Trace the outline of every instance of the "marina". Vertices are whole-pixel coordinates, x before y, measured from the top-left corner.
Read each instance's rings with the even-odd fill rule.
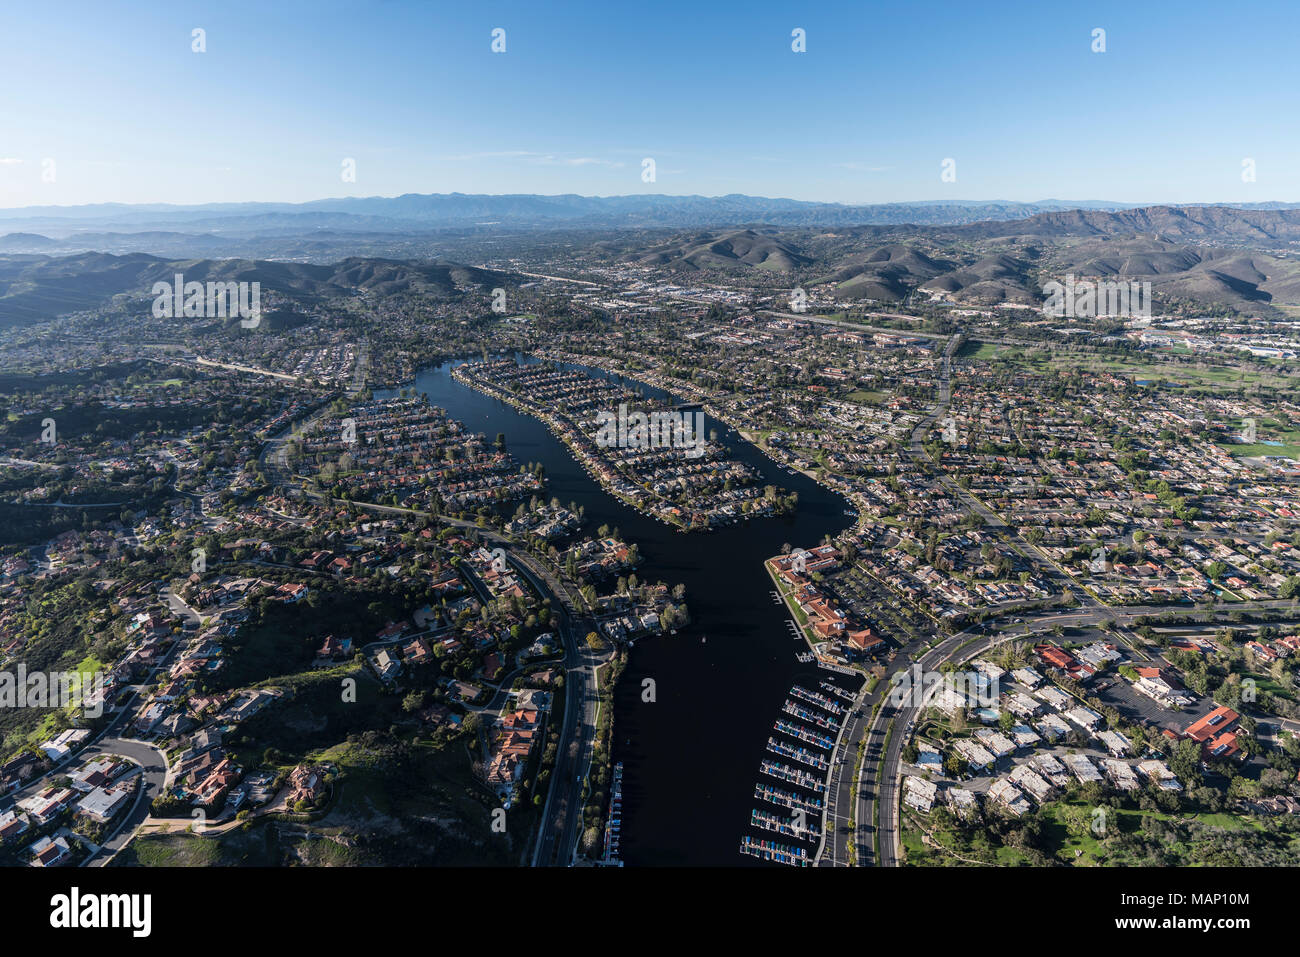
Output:
[[[739,859],[761,867],[759,858],[737,858],[734,827],[748,823],[755,796],[755,772],[761,760],[775,757],[764,749],[775,715],[760,708],[738,720],[728,700],[714,693],[720,680],[748,687],[753,699],[779,707],[794,683],[813,689],[824,672],[791,656],[789,617],[772,598],[772,581],[757,556],[777,554],[785,541],[815,541],[850,524],[841,515],[846,501],[800,473],[778,483],[799,494],[794,514],[739,523],[708,533],[687,535],[608,494],[540,420],[452,378],[453,362],[418,372],[414,389],[473,431],[490,436],[503,432],[508,450],[518,460],[544,466],[548,495],[585,510],[583,529],[590,533],[605,523],[641,548],[640,580],[684,584],[692,622],[676,635],[636,641],[614,697],[615,738],[612,759],[623,764],[616,842],[618,858],[628,866],[735,865]],[[772,460],[738,437],[723,435],[731,459],[751,465],[772,482],[778,470]],[[801,701],[788,718],[834,736],[840,724],[809,716],[815,709]],[[731,726],[743,747],[725,752],[699,728]],[[647,676],[675,690],[650,708],[641,699],[640,686]],[[763,775],[763,782],[801,793],[803,803],[820,815],[820,802],[785,780]],[[634,385],[651,399],[662,395],[651,386]],[[703,791],[713,796],[703,811],[695,795]],[[736,556],[756,556],[752,563]]]
[[[856,702],[856,693],[828,680],[818,680],[818,692],[797,683],[791,683],[781,709],[788,717],[776,717],[771,729],[781,736],[769,734],[765,743],[765,751],[781,759],[763,758],[760,764],[760,774],[775,778],[795,787],[783,788],[760,781],[755,784],[754,798],[793,812],[788,815],[751,807],[748,824],[751,829],[779,835],[801,843],[784,846],[746,834],[741,841],[740,854],[770,862],[803,865],[820,853],[825,824],[826,805],[823,795],[827,790],[831,767],[830,757],[837,747],[842,715]]]
[[[814,795],[805,795],[760,782],[755,785],[754,798],[779,806],[794,809],[800,808],[820,814],[823,806],[823,799]]]
[[[820,770],[826,770],[829,766],[826,759],[809,751],[805,748],[791,746],[783,743],[772,737],[768,737],[766,746],[768,751],[782,757],[788,758],[805,765]]]
[[[619,854],[620,849],[622,818],[622,790],[623,768],[622,762],[617,762],[613,765],[609,810],[606,820],[604,836],[604,850],[600,863],[610,866],[624,866]]]
[[[746,835],[742,840],[740,849],[741,853],[769,861],[796,866],[807,867],[812,863],[805,848],[788,845],[765,839],[757,840]]]
[[[811,721],[819,727],[838,731],[841,723],[810,709],[790,699],[786,699],[782,707],[784,712],[805,721]]]
[[[825,782],[814,775],[779,762],[766,759],[760,765],[760,772],[782,780],[820,793],[825,791]]]
[[[838,716],[843,713],[844,707],[826,695],[810,691],[798,685],[793,685],[789,693],[802,699],[834,715]]]
[[[819,841],[821,834],[820,828],[816,824],[810,823],[801,826],[797,817],[784,817],[770,812],[754,809],[751,814],[751,826],[757,829],[770,831],[802,840]]]
[[[828,681],[820,681],[819,685],[823,690],[828,692],[851,704],[855,700],[855,696],[846,690]]]
[[[774,729],[803,742],[812,744],[825,750],[831,750],[834,745],[834,738],[827,735],[820,734],[798,723],[781,719],[777,719],[774,724]]]

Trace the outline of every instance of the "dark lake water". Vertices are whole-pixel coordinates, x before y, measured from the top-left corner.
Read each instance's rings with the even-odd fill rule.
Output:
[[[504,432],[508,449],[520,463],[543,462],[549,482],[547,495],[585,507],[586,533],[606,523],[639,545],[644,561],[636,573],[642,582],[684,583],[693,624],[673,636],[640,640],[633,649],[615,700],[614,759],[624,761],[623,857],[628,866],[685,865],[738,866],[761,863],[737,852],[752,808],[777,809],[754,801],[753,792],[768,735],[792,682],[817,690],[817,681],[834,679],[833,673],[798,663],[794,653],[806,646],[790,637],[785,608],[772,602],[772,584],[761,562],[779,552],[783,543],[808,547],[852,525],[848,501],[799,474],[789,474],[718,422],[706,419],[706,432],[715,429],[734,457],[762,471],[765,481],[799,493],[798,510],[785,518],[761,519],[713,532],[681,533],[628,507],[602,490],[540,421],[454,381],[450,363],[422,371],[413,383],[434,404],[490,439]],[[654,678],[658,700],[644,704],[641,692],[644,678]],[[635,384],[645,395],[663,398],[663,391]],[[763,782],[789,786],[765,777]]]

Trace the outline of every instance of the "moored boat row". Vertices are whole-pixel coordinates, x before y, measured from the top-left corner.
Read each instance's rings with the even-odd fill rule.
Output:
[[[742,838],[740,852],[747,855],[793,866],[807,867],[811,862],[807,850],[801,847],[783,844],[767,839],[755,839],[747,835]]]
[[[781,710],[790,715],[815,724],[819,727],[838,732],[840,725],[838,721],[806,707],[790,699],[786,699]]]
[[[834,745],[834,738],[828,735],[820,734],[805,726],[796,722],[778,718],[774,723],[774,730],[805,743],[811,744],[824,750],[831,750]]]
[[[782,760],[762,758],[759,772],[794,787],[784,789],[761,781],[755,782],[754,799],[785,809],[789,814],[753,807],[748,824],[754,830],[777,834],[796,843],[782,844],[747,834],[741,840],[741,853],[763,860],[806,867],[814,861],[823,836],[828,780],[831,765],[829,753],[835,750],[838,733],[855,696],[823,680],[820,693],[797,684],[792,684],[780,710],[789,717],[776,717],[772,729],[783,737],[769,735],[764,749]]]
[[[794,685],[790,690],[790,694],[802,699],[829,713],[837,716],[843,713],[845,707],[826,695],[808,690],[799,685]]]
[[[815,841],[820,839],[820,827],[809,819],[807,813],[801,812],[789,817],[754,808],[751,813],[751,826],[763,830],[774,832],[801,840],[810,840]]]
[[[825,758],[812,752],[805,748],[786,744],[773,737],[769,737],[766,745],[767,751],[819,770],[825,770],[830,766]]]
[[[809,773],[779,762],[766,759],[761,762],[760,772],[789,783],[793,783],[819,793],[825,790],[825,783],[813,775]]]
[[[854,694],[828,681],[823,680],[818,683],[822,689],[838,697],[846,702],[851,703],[855,700]]]
[[[798,792],[785,790],[774,785],[758,782],[755,786],[755,798],[783,807],[793,809],[800,808],[820,814],[823,804],[822,798],[815,795],[807,796]]]
[[[619,856],[621,831],[623,762],[616,762],[613,768],[609,811],[606,821],[602,863],[614,866],[622,866],[623,862]]]

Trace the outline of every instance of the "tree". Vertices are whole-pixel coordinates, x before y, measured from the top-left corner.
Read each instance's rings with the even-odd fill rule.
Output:
[[[965,773],[967,768],[967,761],[954,751],[950,751],[944,758],[944,768],[945,772],[949,777],[958,778],[962,777]]]
[[[1169,767],[1182,781],[1186,787],[1191,788],[1200,786],[1202,779],[1200,768],[1202,746],[1199,742],[1189,739],[1185,739],[1176,743],[1169,759]]]

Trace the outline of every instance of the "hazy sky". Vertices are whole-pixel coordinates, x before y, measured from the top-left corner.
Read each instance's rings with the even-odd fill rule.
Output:
[[[1300,59],[1296,55],[1300,4],[1271,0],[1244,5],[1202,2],[862,2],[471,2],[122,2],[49,0],[0,9],[0,207],[107,202],[289,201],[416,192],[749,194],[854,203],[941,199],[1101,199],[1127,202],[1300,201]],[[505,29],[506,53],[492,53],[492,30]],[[794,28],[806,30],[806,53],[791,51]],[[192,52],[193,29],[206,30],[206,53]],[[641,181],[645,157],[656,160],[656,182]],[[1105,53],[1092,52],[1094,28],[1105,29]],[[940,180],[946,158],[955,160],[956,182]],[[1242,162],[1254,159],[1256,182],[1243,182]],[[347,158],[355,160],[355,183],[341,179]]]

